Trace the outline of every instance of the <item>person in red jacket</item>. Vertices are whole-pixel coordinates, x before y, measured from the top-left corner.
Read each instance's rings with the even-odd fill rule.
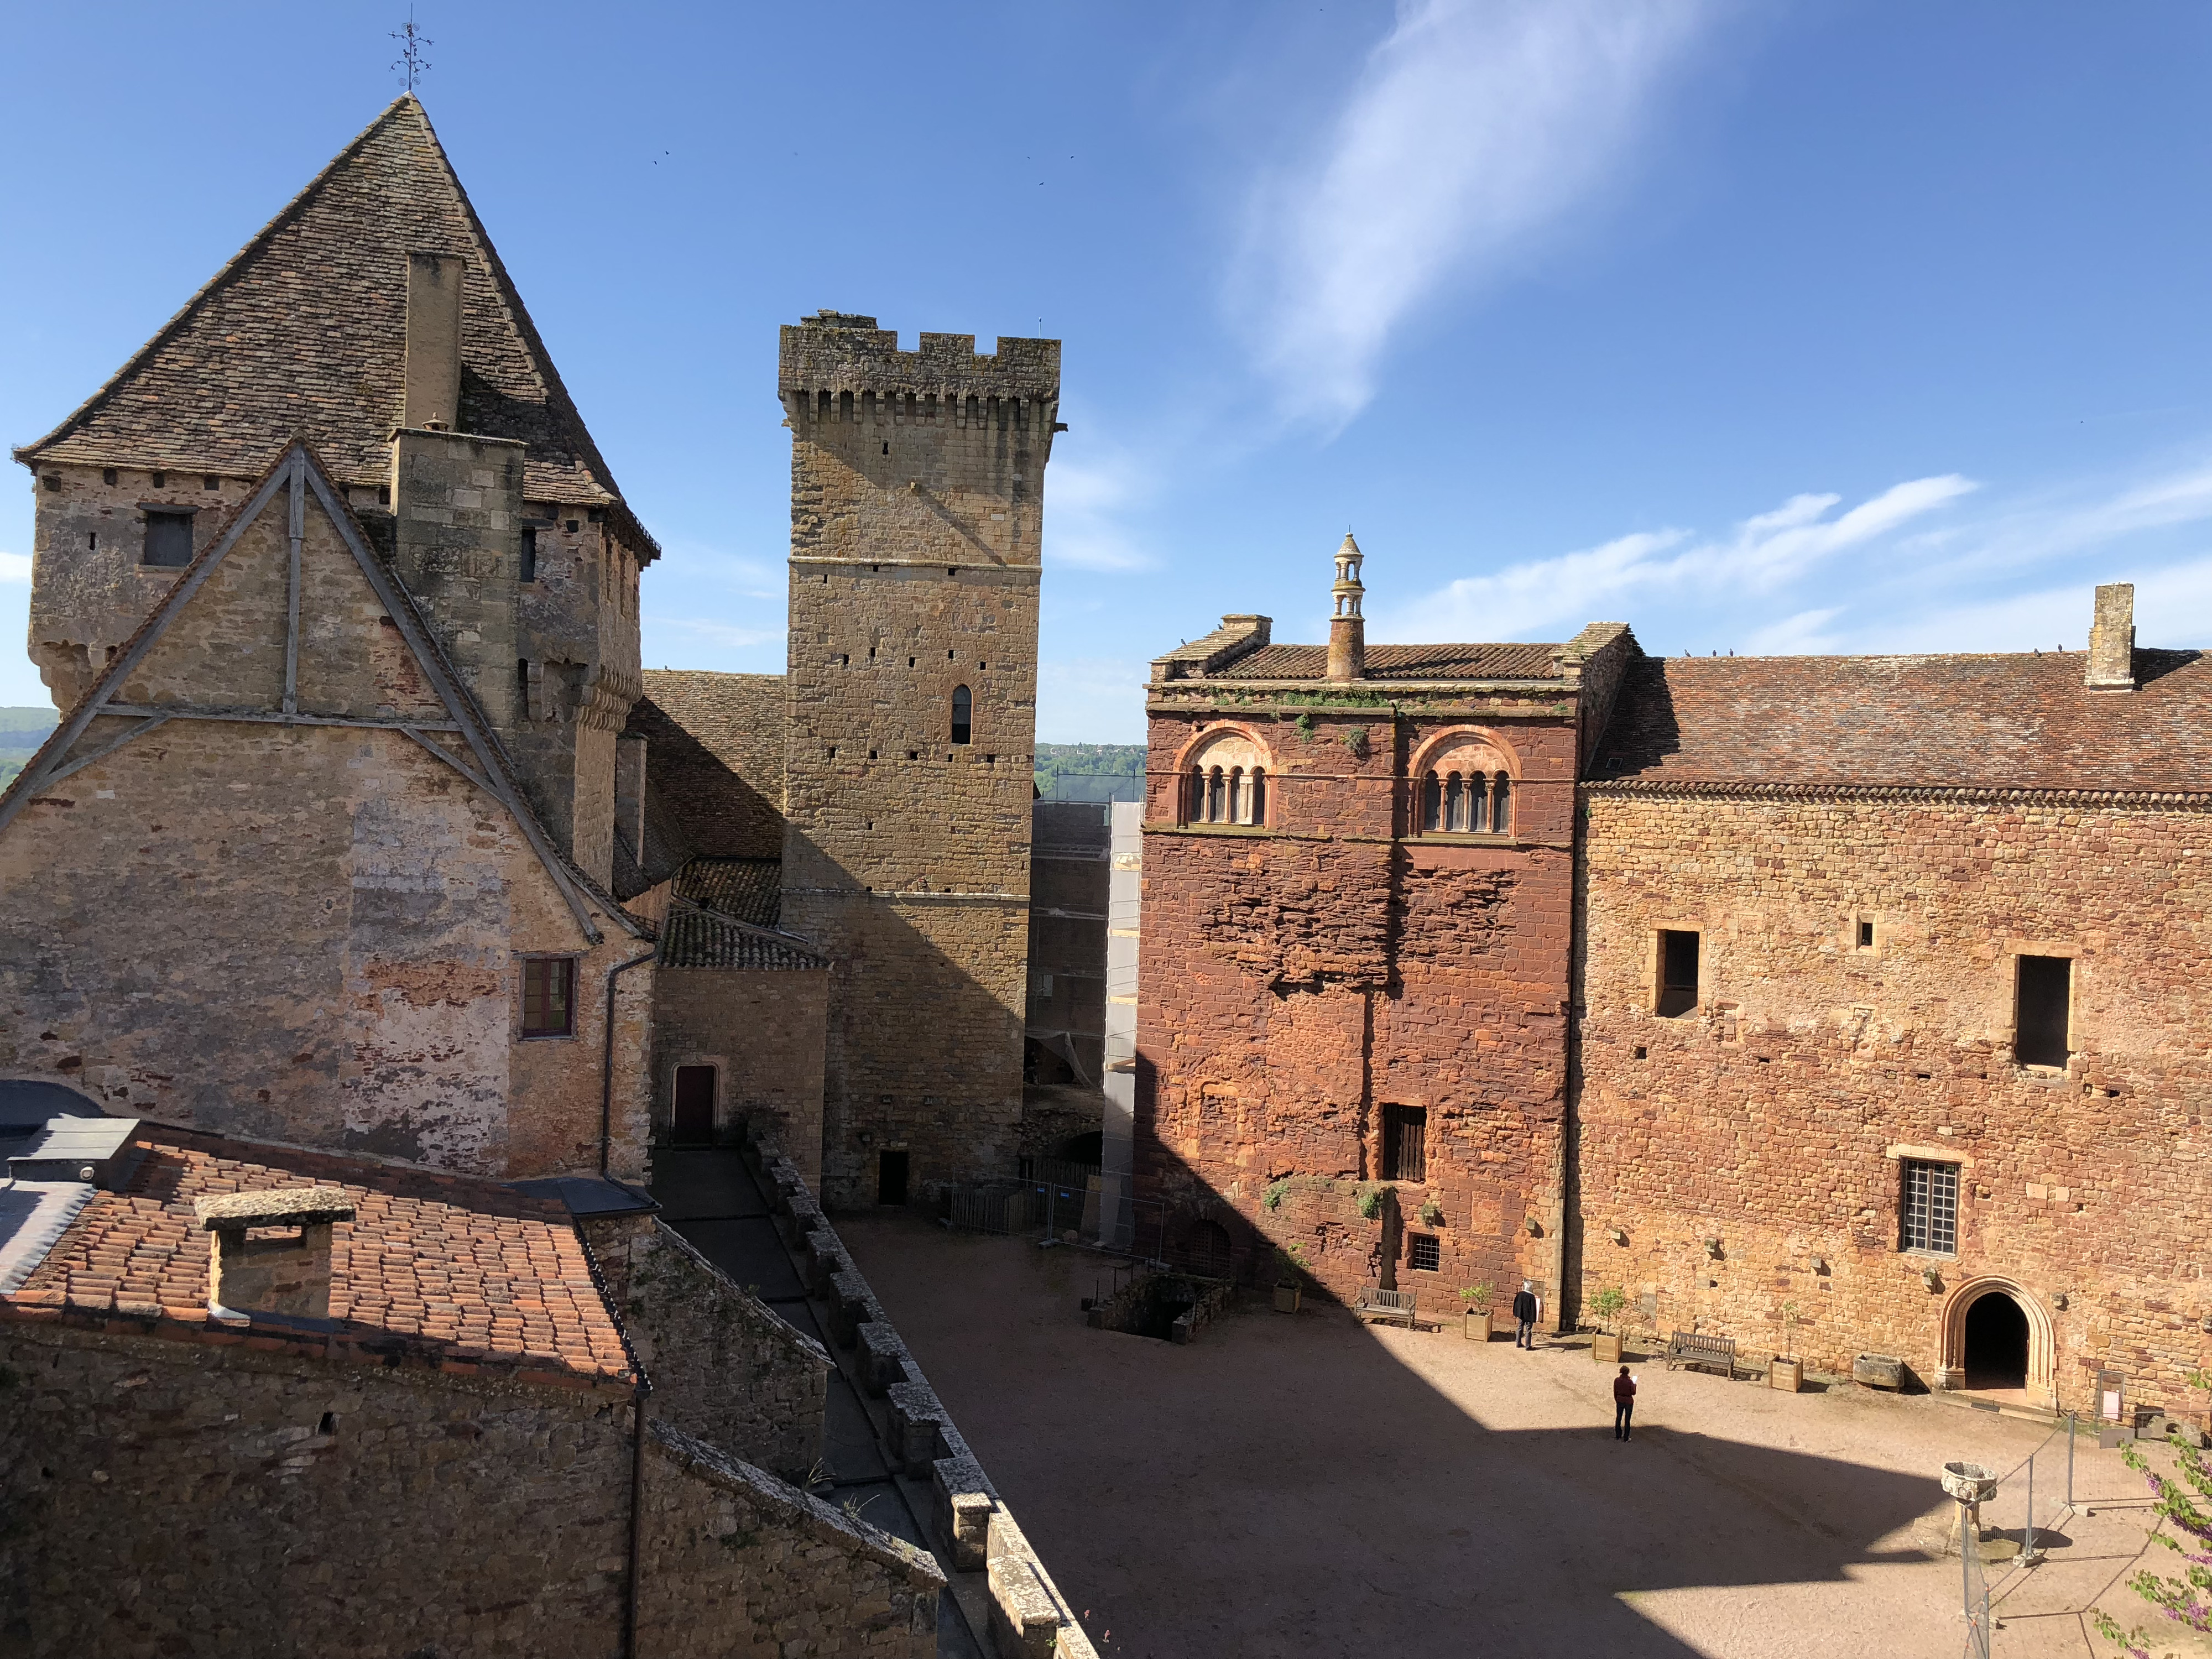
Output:
[[[1621,1364],[1619,1376],[1613,1380],[1613,1389],[1616,1409],[1614,1431],[1616,1439],[1626,1441],[1631,1437],[1631,1422],[1638,1386],[1626,1364]]]

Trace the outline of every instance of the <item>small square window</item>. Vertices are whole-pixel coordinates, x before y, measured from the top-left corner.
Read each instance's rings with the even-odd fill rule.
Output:
[[[523,1003],[522,1035],[525,1038],[567,1037],[574,1036],[575,958],[562,957],[529,957],[523,959]]]
[[[141,563],[155,567],[181,567],[191,563],[193,549],[193,516],[187,513],[149,511],[146,514],[144,545]]]
[[[204,489],[207,491],[216,491],[221,489],[221,477],[217,475],[204,475]]]
[[[1437,1237],[1430,1234],[1413,1233],[1407,1235],[1407,1265],[1414,1271],[1435,1272],[1440,1270],[1440,1244]]]
[[[118,469],[112,467],[103,468],[102,481],[105,485],[115,485],[118,482]]]
[[[1907,1160],[1903,1164],[1900,1212],[1900,1249],[1948,1255],[1956,1253],[1959,1171],[1957,1164]]]

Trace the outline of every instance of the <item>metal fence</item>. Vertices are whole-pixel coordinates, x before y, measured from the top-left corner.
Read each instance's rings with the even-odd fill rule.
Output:
[[[2063,1542],[2058,1530],[2075,1512],[2074,1487],[2077,1420],[2070,1413],[2029,1455],[2001,1478],[1992,1496],[1979,1506],[1979,1538],[1961,1537],[1963,1614],[1967,1628],[1966,1652],[1969,1659],[1990,1659],[1994,1606],[2027,1572],[2044,1561],[2053,1541]]]
[[[1100,1177],[1097,1167],[1064,1164],[1052,1159],[1024,1159],[1018,1177],[953,1187],[949,1192],[946,1218],[954,1229],[1010,1236],[1065,1237],[1069,1231],[1095,1242],[1099,1231]]]

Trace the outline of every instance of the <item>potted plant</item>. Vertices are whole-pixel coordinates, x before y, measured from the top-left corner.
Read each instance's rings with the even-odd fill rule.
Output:
[[[1601,1364],[1618,1364],[1621,1356],[1621,1336],[1609,1328],[1627,1304],[1625,1291],[1617,1286],[1607,1286],[1598,1291],[1590,1300],[1590,1310],[1600,1322],[1601,1330],[1593,1339],[1592,1352],[1594,1359]]]
[[[1769,1381],[1772,1389],[1795,1393],[1802,1390],[1802,1362],[1795,1353],[1795,1330],[1797,1321],[1798,1305],[1792,1300],[1785,1300],[1781,1309],[1785,1331],[1785,1346],[1787,1353],[1776,1355],[1770,1368]]]
[[[1302,1275],[1306,1268],[1303,1245],[1294,1245],[1287,1249],[1276,1250],[1279,1273],[1273,1292],[1274,1310],[1294,1315],[1300,1311],[1302,1295]]]
[[[1486,1281],[1462,1289],[1459,1292],[1465,1305],[1463,1334],[1467,1340],[1487,1343],[1491,1340],[1492,1327],[1492,1303],[1494,1289],[1492,1283]]]

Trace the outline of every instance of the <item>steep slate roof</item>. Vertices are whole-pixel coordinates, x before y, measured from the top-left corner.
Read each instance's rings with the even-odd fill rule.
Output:
[[[1592,775],[1598,782],[1893,786],[2212,793],[2212,654],[2195,651],[2136,650],[2136,692],[2092,692],[2084,688],[2085,653],[1639,659],[1631,665],[1613,725],[1596,748]]]
[[[673,891],[678,896],[757,927],[776,928],[781,917],[781,859],[697,858],[677,874]]]
[[[375,119],[86,403],[47,435],[15,451],[16,459],[258,476],[276,448],[297,434],[308,436],[335,477],[349,484],[388,483],[390,437],[402,409],[408,252],[454,253],[467,260],[459,424],[464,432],[526,441],[526,497],[607,507],[623,539],[649,562],[659,549],[629,511],[418,100],[406,94]]]
[[[1365,647],[1365,681],[1418,681],[1486,679],[1560,679],[1563,672],[1554,658],[1561,646],[1539,643],[1370,645]],[[1327,671],[1327,646],[1270,643],[1212,672],[1210,678],[1279,680],[1322,679]]]
[[[659,966],[672,969],[744,969],[787,970],[827,970],[830,963],[797,937],[746,924],[719,912],[702,909],[679,899],[670,905],[660,930]]]
[[[628,729],[647,740],[647,769],[654,793],[697,852],[707,856],[780,858],[782,845],[787,687],[784,677],[687,671],[646,671],[646,696],[633,708]]]
[[[201,1196],[301,1186],[340,1187],[354,1199],[355,1219],[333,1225],[330,1316],[340,1329],[320,1340],[373,1346],[379,1336],[398,1336],[441,1362],[492,1361],[590,1379],[629,1380],[631,1362],[566,1206],[556,1200],[524,1195],[496,1182],[178,1130],[148,1128],[133,1145],[144,1152],[123,1191],[94,1195],[18,1291],[0,1299],[15,1316],[135,1317],[206,1329],[211,1235],[200,1227],[192,1202]],[[297,1334],[289,1321],[255,1316],[255,1335]]]

